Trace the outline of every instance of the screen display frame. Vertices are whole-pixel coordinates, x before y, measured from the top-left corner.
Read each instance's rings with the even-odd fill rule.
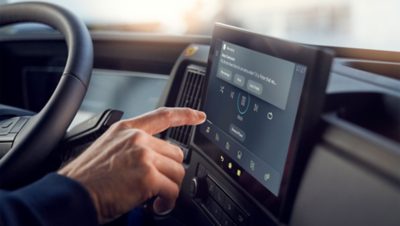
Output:
[[[226,164],[228,162],[236,162],[229,158],[225,153],[200,132],[200,127],[196,128],[191,145],[201,153],[212,159],[214,163],[238,185],[252,199],[266,208],[274,215],[283,221],[288,218],[289,206],[293,202],[294,196],[305,161],[306,152],[310,150],[312,141],[314,138],[310,132],[318,121],[324,100],[326,84],[328,79],[333,55],[330,51],[319,48],[307,46],[254,33],[239,28],[217,23],[214,30],[209,56],[203,93],[200,109],[203,110],[207,99],[206,95],[210,76],[211,68],[219,62],[214,62],[213,57],[216,50],[216,44],[217,40],[229,42],[258,52],[306,66],[307,69],[293,131],[290,141],[288,152],[278,196],[276,196],[244,170],[239,178]],[[221,156],[225,158],[221,163]],[[240,168],[237,163],[235,167]]]

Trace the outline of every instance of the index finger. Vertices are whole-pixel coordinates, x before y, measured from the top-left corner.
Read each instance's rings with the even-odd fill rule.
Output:
[[[152,135],[159,133],[171,127],[175,127],[187,125],[197,125],[202,123],[205,121],[206,117],[205,113],[203,112],[188,108],[169,108],[163,107],[138,117],[124,121],[129,127],[141,129]]]

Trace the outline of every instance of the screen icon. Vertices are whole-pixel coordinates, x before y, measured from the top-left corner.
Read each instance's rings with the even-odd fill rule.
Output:
[[[221,94],[223,94],[225,89],[225,86],[220,86],[220,90],[219,90]]]
[[[228,164],[228,169],[232,169],[233,165],[230,161]]]
[[[258,104],[254,104],[253,110],[254,112],[258,112],[259,106]]]
[[[230,94],[230,98],[233,99],[234,99],[235,92],[233,91],[231,91]]]
[[[264,181],[268,181],[269,180],[271,176],[270,177],[270,173],[265,173],[263,177]]]
[[[246,107],[247,96],[242,95],[240,99],[240,103],[241,107]]]
[[[243,154],[240,150],[238,151],[237,152],[237,159],[240,160],[242,159]]]
[[[230,144],[229,142],[226,142],[225,145],[226,150],[230,150],[231,145]]]
[[[272,120],[273,118],[273,113],[272,112],[268,112],[267,115],[268,120]]]
[[[251,171],[255,171],[255,162],[252,160],[250,160],[250,167]]]
[[[240,92],[238,93],[237,102],[237,107],[240,114],[243,115],[248,111],[250,104],[250,95],[244,95]]]
[[[215,140],[218,141],[220,140],[220,137],[218,133],[216,133],[215,136]]]

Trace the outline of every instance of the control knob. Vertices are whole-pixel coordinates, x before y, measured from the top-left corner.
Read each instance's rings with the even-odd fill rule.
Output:
[[[193,178],[192,178],[190,186],[190,193],[193,199],[203,199],[207,197],[208,193],[207,182],[205,178],[195,177]]]

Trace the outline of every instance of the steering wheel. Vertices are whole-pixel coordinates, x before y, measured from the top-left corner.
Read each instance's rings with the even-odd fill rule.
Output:
[[[64,135],[66,130],[73,119],[78,110],[86,92],[90,79],[93,61],[93,49],[90,35],[84,23],[81,21],[70,12],[58,6],[46,3],[34,3],[19,3],[0,6],[0,26],[24,22],[35,22],[48,25],[59,31],[64,35],[68,48],[68,55],[65,68],[57,86],[55,90],[46,104],[40,112],[31,117],[16,117],[0,122],[0,145],[6,154],[0,159],[0,188],[11,188],[23,184],[36,172],[37,172]],[[6,109],[6,106],[0,105],[0,112]]]

